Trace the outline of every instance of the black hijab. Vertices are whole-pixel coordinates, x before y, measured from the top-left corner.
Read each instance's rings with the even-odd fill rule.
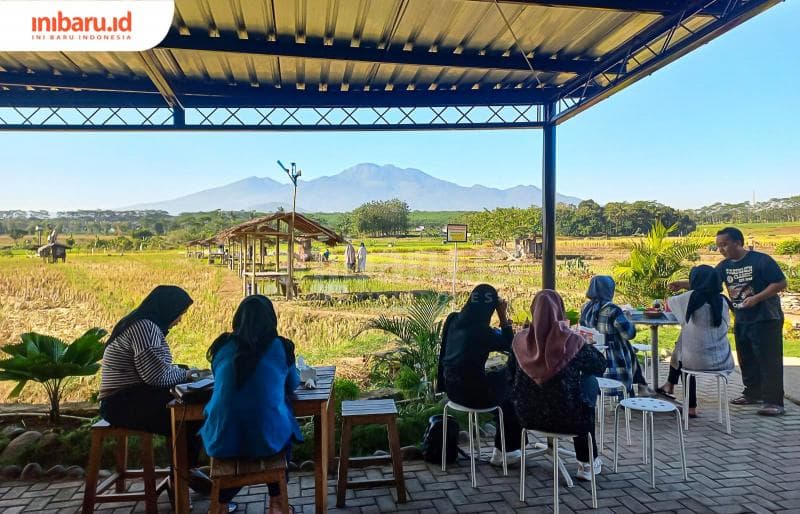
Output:
[[[207,356],[210,362],[218,350],[228,342],[233,341],[236,345],[234,360],[234,365],[236,376],[236,389],[240,388],[254,372],[260,359],[267,351],[278,337],[277,326],[277,317],[272,302],[266,297],[262,295],[251,295],[244,299],[238,307],[233,319],[233,331],[219,336],[208,350]],[[280,338],[284,345],[287,355],[287,364],[293,363],[293,345],[288,339]]]
[[[193,302],[188,293],[178,286],[166,285],[158,285],[144,299],[139,306],[117,323],[108,340],[109,344],[129,327],[136,322],[144,319],[149,320],[156,324],[164,335],[168,333],[170,325],[182,315]]]
[[[489,325],[492,316],[497,306],[499,297],[497,291],[493,286],[486,284],[482,284],[475,287],[471,293],[466,303],[459,313],[457,322],[459,326],[463,327],[468,326],[480,327]]]
[[[695,267],[690,271],[689,280],[691,294],[687,308],[686,318],[686,322],[689,322],[694,312],[707,303],[711,309],[713,327],[719,327],[722,320],[722,302],[727,299],[722,296],[722,281],[720,275],[713,267],[706,265],[700,265]]]
[[[440,365],[447,367],[454,365],[457,361],[463,363],[465,356],[477,368],[479,358],[486,350],[487,342],[496,337],[490,325],[491,318],[497,306],[498,300],[498,294],[495,288],[487,284],[481,284],[473,289],[466,303],[460,312],[451,314],[446,321],[443,331],[443,338],[440,353]],[[479,366],[484,366],[482,361]],[[440,383],[441,379],[442,368],[440,374]]]

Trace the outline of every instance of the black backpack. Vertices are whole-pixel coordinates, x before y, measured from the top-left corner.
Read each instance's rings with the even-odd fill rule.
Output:
[[[424,460],[431,463],[437,464],[441,464],[442,454],[443,416],[440,414],[431,416],[422,441],[422,451]],[[450,464],[456,462],[459,453],[462,453],[458,446],[458,442],[460,431],[460,427],[456,419],[452,416],[448,416],[447,423],[446,452],[446,462]]]

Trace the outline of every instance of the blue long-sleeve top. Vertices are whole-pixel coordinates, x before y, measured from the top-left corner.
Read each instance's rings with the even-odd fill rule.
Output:
[[[295,419],[289,395],[299,384],[299,374],[294,364],[288,365],[285,350],[281,340],[276,338],[261,358],[253,374],[237,390],[234,364],[235,344],[227,343],[217,351],[211,362],[215,383],[212,398],[205,408],[205,422],[200,432],[207,454],[216,458],[251,458],[272,456],[280,452],[292,441],[302,441],[299,425]]]

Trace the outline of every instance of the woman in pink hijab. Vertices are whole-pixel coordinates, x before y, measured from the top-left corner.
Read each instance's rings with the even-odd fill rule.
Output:
[[[545,289],[536,294],[531,307],[532,321],[530,328],[519,332],[513,340],[512,347],[517,366],[515,372],[512,398],[522,425],[526,428],[552,432],[580,434],[574,441],[578,467],[577,478],[590,481],[591,475],[590,461],[594,464],[595,474],[600,474],[602,463],[594,444],[592,459],[589,455],[587,434],[591,434],[594,442],[594,410],[597,392],[596,376],[602,376],[607,364],[604,356],[570,329],[566,320],[563,300],[556,291]]]

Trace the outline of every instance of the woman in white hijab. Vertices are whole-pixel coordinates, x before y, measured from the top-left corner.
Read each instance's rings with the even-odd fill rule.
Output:
[[[364,243],[362,242],[359,249],[357,254],[358,266],[358,271],[364,273],[366,268],[367,251]]]
[[[345,252],[345,260],[348,272],[354,272],[356,269],[356,253],[351,243],[348,243]]]

